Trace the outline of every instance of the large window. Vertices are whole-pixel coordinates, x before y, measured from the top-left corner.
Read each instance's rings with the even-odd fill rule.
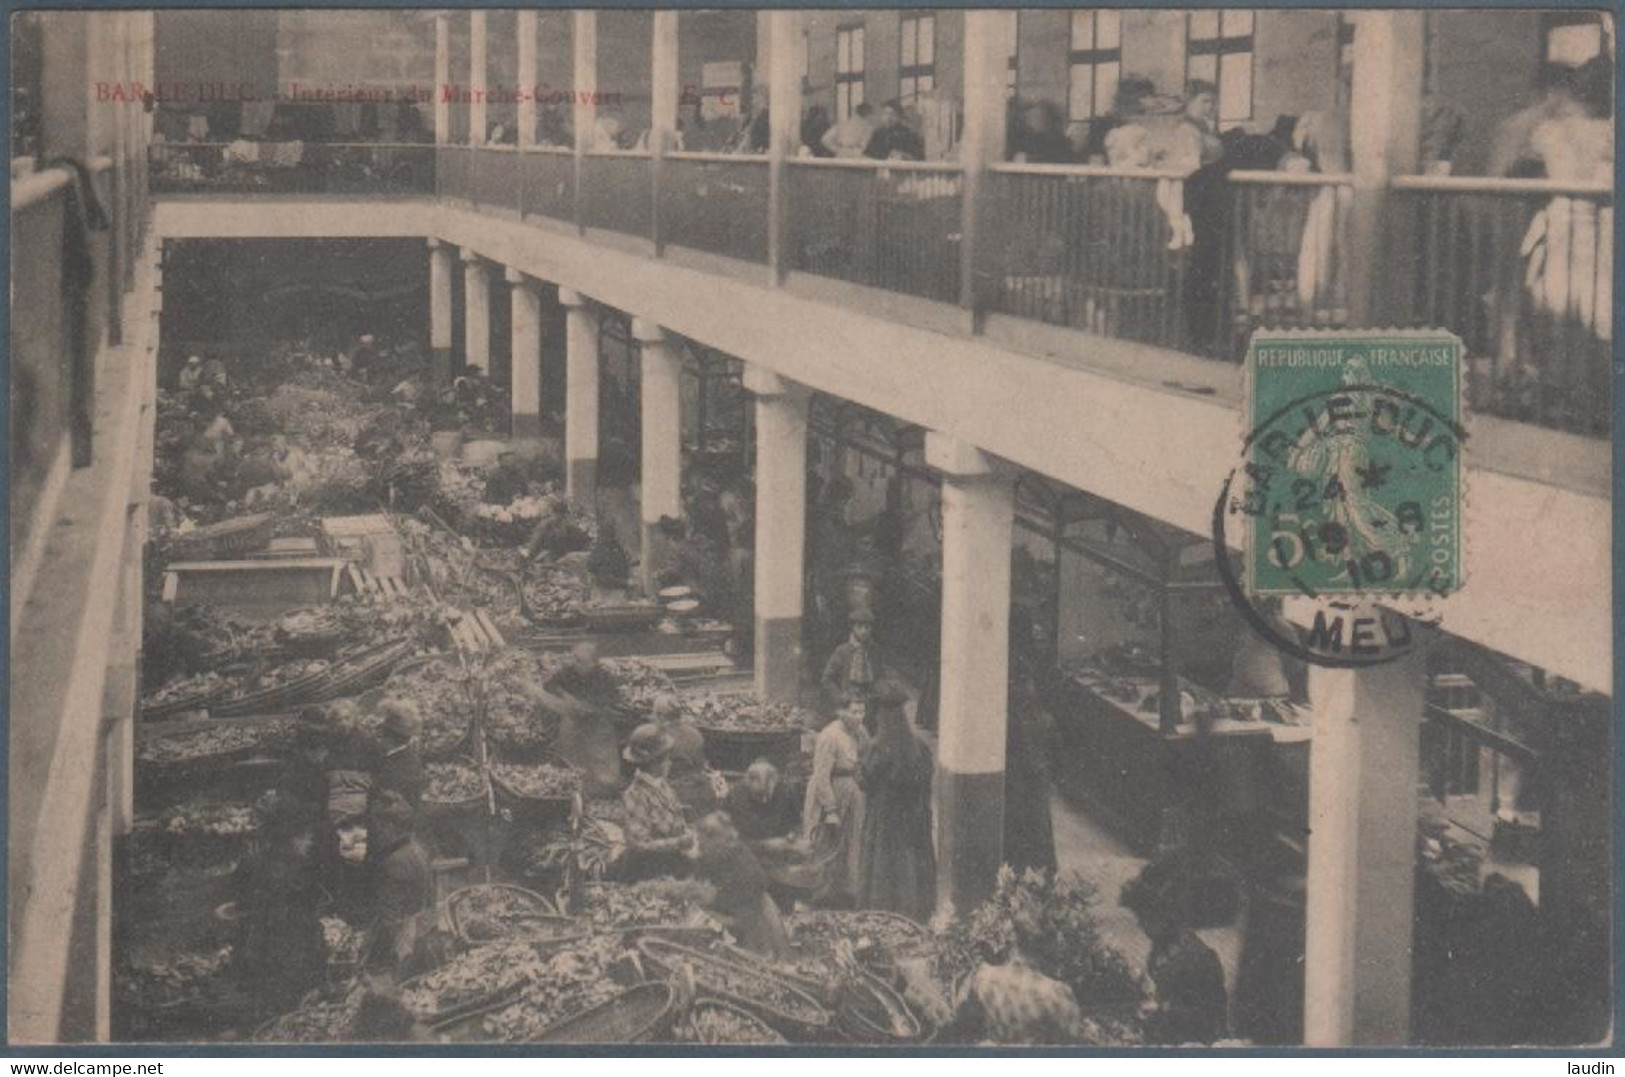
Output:
[[[1068,119],[1074,123],[1083,122],[1106,114],[1113,105],[1121,73],[1121,14],[1115,10],[1078,10],[1071,13]]]
[[[864,43],[864,26],[841,27],[837,31],[837,49],[835,83],[837,121],[844,120],[851,116],[856,107],[864,102],[865,72]]]
[[[1567,66],[1578,66],[1604,53],[1607,37],[1601,14],[1595,11],[1544,12],[1542,31],[1542,58],[1546,63]]]
[[[934,90],[934,14],[904,16],[901,21],[899,96],[905,103]]]
[[[1204,80],[1214,83],[1218,87],[1217,110],[1219,123],[1244,121],[1252,118],[1254,39],[1255,14],[1250,10],[1208,10],[1188,13],[1186,80]]]

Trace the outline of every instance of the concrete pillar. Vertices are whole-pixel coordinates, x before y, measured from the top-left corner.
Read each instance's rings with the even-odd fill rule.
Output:
[[[1014,482],[1010,469],[977,449],[931,431],[925,445],[927,463],[941,472],[943,574],[938,762],[939,907],[945,902],[961,914],[972,910],[991,893],[1002,858],[1004,780],[1008,679],[1008,623],[1010,607]]]
[[[980,258],[986,213],[983,192],[986,164],[1002,161],[1006,150],[1008,45],[1006,36],[1008,12],[996,10],[965,11],[964,123],[958,158],[963,168],[962,229],[960,287],[960,303],[970,314],[972,330],[978,304],[977,267]]]
[[[802,626],[804,585],[805,493],[809,391],[760,367],[748,365],[744,374],[744,387],[755,396],[757,457],[754,553],[754,666],[756,691],[762,698],[794,703],[799,699],[803,663]]]
[[[572,52],[575,99],[573,106],[573,128],[577,155],[590,146],[596,121],[596,105],[592,97],[597,88],[597,33],[596,10],[578,9],[573,14]]]
[[[445,93],[445,88],[451,84],[449,15],[438,12],[435,16],[435,50],[434,123],[435,143],[443,146],[451,141],[451,104]]]
[[[651,93],[651,107],[650,148],[656,155],[675,147],[679,110],[680,83],[679,70],[678,10],[665,9],[652,12]]]
[[[573,504],[588,509],[596,507],[596,471],[599,449],[599,326],[596,313],[578,291],[560,287],[559,302],[566,307],[566,394],[565,449],[567,495]]]
[[[769,283],[776,286],[783,282],[786,268],[786,238],[788,234],[787,162],[795,156],[799,145],[802,108],[802,84],[795,58],[798,50],[805,49],[805,25],[803,13],[793,10],[774,10],[767,13],[770,63],[768,68],[770,137],[769,152],[769,226],[768,249]]]
[[[640,346],[641,366],[640,394],[641,442],[640,499],[641,536],[639,582],[645,594],[652,596],[662,547],[657,527],[662,517],[681,518],[683,514],[681,491],[681,359],[670,337],[659,326],[643,318],[633,318],[632,331]]]
[[[465,342],[465,366],[485,374],[490,372],[490,275],[487,265],[472,251],[464,250],[461,256],[464,266],[465,307],[464,314]]]
[[[511,352],[511,401],[512,413],[511,436],[514,441],[541,437],[541,298],[537,283],[510,267],[505,272],[505,279],[512,291],[511,314],[512,347]]]
[[[455,248],[439,240],[428,240],[430,261],[430,330],[431,372],[433,385],[446,386],[451,380],[453,338],[453,257]]]
[[[485,10],[475,10],[470,13],[470,89],[471,94],[469,144],[475,146],[484,145],[488,131],[487,82],[487,16]]]
[[[1425,705],[1426,671],[1422,644],[1408,655],[1383,665],[1354,670],[1310,667],[1310,695],[1315,715],[1315,734],[1311,746],[1305,973],[1305,1044],[1312,1047],[1396,1046],[1408,1042],[1412,975],[1411,958],[1420,725]]]
[[[1393,176],[1416,173],[1419,167],[1425,12],[1417,9],[1355,12],[1356,32],[1353,48],[1353,100],[1360,104],[1350,112],[1350,141],[1355,182],[1348,229],[1352,325],[1393,324],[1391,302],[1411,295],[1412,287],[1404,260],[1386,256],[1395,226],[1387,211],[1389,181]]]
[[[536,129],[536,95],[539,90],[537,75],[537,12],[532,8],[517,12],[516,31],[518,39],[518,63],[517,82],[521,92],[517,107],[517,142],[520,147],[534,145]]]

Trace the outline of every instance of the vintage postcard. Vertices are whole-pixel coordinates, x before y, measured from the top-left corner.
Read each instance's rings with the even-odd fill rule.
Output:
[[[11,12],[10,575],[7,1007],[10,1045],[356,1045],[813,1049],[1605,1048],[1614,1038],[1613,349],[1616,27],[1610,11],[1562,8],[122,8]]]

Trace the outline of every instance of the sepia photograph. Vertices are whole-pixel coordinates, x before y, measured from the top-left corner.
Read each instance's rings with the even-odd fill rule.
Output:
[[[652,1047],[671,1053],[1193,1048],[1611,1049],[1615,1034],[1613,355],[1616,27],[1612,11],[1565,8],[94,8],[10,11],[9,586],[6,1043],[234,1048],[401,1044],[426,1053]]]

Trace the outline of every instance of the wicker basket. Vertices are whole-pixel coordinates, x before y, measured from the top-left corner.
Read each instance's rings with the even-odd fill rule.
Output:
[[[531,796],[517,790],[492,769],[491,780],[499,802],[516,816],[529,819],[540,818],[556,818],[568,813],[580,789],[578,770],[561,757],[551,752],[539,750],[529,754],[533,757],[530,762],[508,764],[513,766],[544,765],[578,773],[578,780],[575,789],[565,793],[549,796]]]
[[[843,983],[838,999],[836,1011],[836,1027],[847,1038],[859,1043],[904,1044],[917,1042],[925,1032],[920,1021],[896,991],[876,977],[867,973],[860,973],[858,978]]]
[[[637,948],[646,960],[672,976],[684,965],[692,969],[697,986],[707,994],[715,996],[751,1012],[785,1035],[799,1039],[819,1039],[827,1036],[832,1017],[819,1002],[782,977],[759,966],[745,966],[736,959],[697,950],[656,938],[642,938]]]
[[[239,556],[262,548],[268,544],[274,533],[276,517],[268,513],[259,513],[232,518],[199,528],[187,534],[177,544],[176,552],[181,558],[206,559]]]
[[[447,896],[445,906],[452,933],[463,945],[478,946],[503,937],[533,937],[547,939],[567,938],[579,932],[574,920],[560,915],[553,903],[541,895],[527,889],[509,884],[492,883],[472,885],[458,889]],[[481,895],[499,893],[529,908],[524,914],[526,922],[536,925],[537,931],[522,930],[506,936],[501,934],[489,935],[480,929],[478,914],[473,907],[474,900]]]
[[[153,706],[142,706],[140,713],[143,721],[161,721],[167,718],[193,711],[208,709],[232,691],[232,685],[228,682],[212,690],[195,694]]]
[[[483,810],[487,805],[490,792],[489,776],[471,759],[464,757],[455,757],[441,762],[461,765],[474,771],[480,777],[480,791],[467,798],[455,801],[431,800],[425,795],[422,801],[423,810],[426,815],[437,816],[452,815],[477,810]]]
[[[672,1025],[676,1011],[676,991],[664,981],[637,985],[605,1002],[554,1023],[529,1041],[533,1043],[606,1045],[639,1044],[662,1038]]]
[[[518,996],[528,984],[526,980],[520,979],[488,994],[473,998],[421,1018],[423,1024],[432,1030],[458,1022],[473,1015],[483,1015],[496,1007],[506,1004]],[[433,972],[420,975],[401,982],[398,989],[403,994],[409,993]]]
[[[762,1019],[740,1007],[720,999],[700,998],[695,1001],[689,1012],[690,1018],[708,1011],[719,1011],[732,1017],[752,1030],[755,1037],[748,1045],[771,1046],[787,1045],[788,1041]],[[743,1044],[701,1039],[694,1042],[696,1046],[737,1046]]]

